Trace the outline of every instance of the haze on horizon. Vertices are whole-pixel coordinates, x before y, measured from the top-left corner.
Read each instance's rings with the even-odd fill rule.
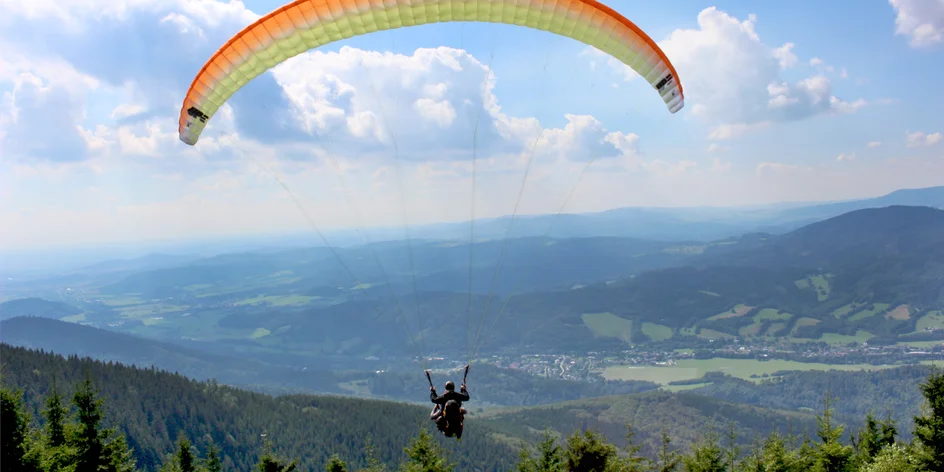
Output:
[[[311,231],[307,220],[269,172],[280,177],[320,228],[417,225],[445,221],[467,221],[471,213],[472,154],[476,154],[476,219],[512,214],[529,158],[534,157],[517,214],[556,214],[572,190],[566,214],[632,206],[665,207],[733,206],[878,197],[898,189],[944,185],[943,95],[933,92],[944,68],[944,4],[917,0],[893,0],[860,5],[853,17],[844,6],[807,1],[770,5],[684,0],[673,4],[609,2],[654,38],[677,68],[686,93],[686,108],[670,115],[653,90],[623,65],[573,40],[525,28],[490,24],[443,24],[401,29],[343,40],[290,59],[248,84],[211,120],[199,145],[190,148],[177,139],[177,115],[184,92],[199,67],[229,36],[282,2],[198,0],[94,0],[66,3],[41,0],[11,0],[0,4],[0,221],[0,247],[9,250],[41,250],[45,247]]]

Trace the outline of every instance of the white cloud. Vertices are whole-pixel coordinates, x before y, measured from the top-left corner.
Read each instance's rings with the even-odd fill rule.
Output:
[[[579,56],[585,56],[590,58],[590,66],[592,70],[596,70],[600,61],[608,67],[617,73],[617,74],[623,81],[627,82],[635,80],[639,78],[639,74],[630,67],[621,61],[592,46],[588,46],[579,53]],[[618,88],[618,84],[612,84],[613,88]]]
[[[48,81],[29,72],[25,72],[13,79],[13,90],[4,96],[4,111],[0,113],[0,126],[2,133],[0,144],[8,158],[13,159],[25,157],[34,160],[69,162],[85,160],[87,148],[79,123],[83,117],[83,105],[80,98],[71,93],[67,85]]]
[[[906,145],[909,147],[917,147],[934,145],[942,140],[942,134],[939,132],[929,134],[919,131],[914,132],[906,132]]]
[[[755,167],[755,172],[759,175],[774,173],[790,173],[802,171],[810,171],[812,168],[776,162],[761,162]]]
[[[713,172],[723,172],[731,169],[732,163],[729,161],[725,161],[719,158],[714,158],[712,161],[712,167],[709,169]]]
[[[837,158],[837,160],[841,162],[844,161],[850,161],[855,160],[856,156],[854,152],[853,153],[847,154],[840,154]]]
[[[721,152],[730,151],[731,148],[727,146],[723,146],[717,143],[710,143],[707,149],[707,152],[712,153],[717,153]]]
[[[764,44],[755,30],[756,17],[752,14],[744,22],[712,6],[701,11],[698,17],[698,29],[675,30],[660,46],[677,68],[686,93],[686,101],[691,104],[691,113],[716,125],[710,139],[727,139],[776,122],[799,120],[822,114],[853,112],[865,104],[864,100],[849,102],[834,96],[830,80],[822,74],[792,83],[782,78],[781,71],[796,65],[799,59],[792,53],[793,43],[772,47]]]
[[[0,245],[42,244],[56,240],[86,241],[189,236],[214,233],[308,229],[307,222],[269,172],[279,177],[322,228],[361,224],[399,225],[404,204],[411,223],[465,219],[471,203],[472,137],[476,127],[476,217],[497,216],[511,212],[529,158],[533,160],[519,213],[554,212],[575,184],[581,183],[568,210],[590,211],[623,205],[742,204],[746,195],[759,200],[791,199],[808,180],[838,177],[792,164],[753,161],[695,160],[678,153],[699,151],[684,142],[661,147],[642,132],[618,127],[585,111],[537,117],[512,115],[496,95],[496,73],[467,52],[451,48],[422,48],[403,54],[372,52],[350,47],[302,54],[250,82],[220,109],[194,148],[177,140],[177,114],[181,96],[204,61],[230,35],[259,16],[237,1],[197,0],[0,0],[0,196]],[[828,113],[853,112],[866,102],[835,98],[825,70],[804,80],[784,80],[785,68],[801,74],[808,61],[797,58],[793,42],[774,47],[764,45],[754,31],[755,17],[743,22],[713,8],[701,12],[697,30],[677,31],[664,43],[685,82],[690,112],[708,123],[711,140],[730,139],[787,121]],[[857,179],[845,187],[859,189],[885,171],[860,172],[859,161],[840,166]],[[898,175],[896,183],[926,180],[937,170],[912,164],[913,177]],[[638,76],[607,55],[605,63],[623,70],[628,81]],[[708,153],[732,151],[725,143],[709,143]],[[815,196],[841,191],[824,183]],[[789,162],[786,157],[764,155],[763,160]],[[920,138],[925,145],[940,137],[938,133]],[[551,128],[544,119],[561,120]]]
[[[890,5],[894,8],[897,14],[895,21],[896,27],[895,34],[910,37],[910,45],[914,47],[927,47],[940,43],[944,38],[944,0],[889,0]]]
[[[0,185],[12,197],[0,204],[2,219],[45,231],[57,225],[36,215],[104,228],[122,221],[132,229],[109,233],[120,239],[140,230],[156,237],[211,231],[211,226],[227,232],[256,218],[270,224],[271,231],[297,225],[299,216],[268,172],[278,174],[302,202],[320,202],[311,212],[329,226],[355,224],[349,203],[337,195],[351,195],[371,224],[400,224],[397,176],[416,200],[406,202],[416,222],[455,218],[470,203],[455,191],[470,184],[473,130],[477,129],[476,172],[489,191],[479,196],[478,216],[507,214],[529,158],[534,161],[527,184],[538,200],[522,201],[522,208],[550,211],[554,196],[571,188],[558,181],[578,175],[582,166],[593,159],[592,171],[640,172],[659,177],[679,176],[697,165],[692,160],[646,159],[638,152],[639,134],[609,128],[589,114],[565,114],[566,123],[559,128],[545,127],[533,117],[512,116],[503,111],[493,91],[498,80],[490,69],[465,51],[450,48],[418,49],[411,54],[379,53],[344,46],[337,52],[314,51],[295,57],[251,81],[216,113],[197,146],[188,147],[177,140],[177,115],[180,98],[202,63],[228,36],[258,16],[238,2],[155,0],[60,2],[37,0],[0,2],[0,27],[4,27],[0,58],[0,85],[11,83],[0,110],[0,145],[5,158],[0,173],[18,178]],[[36,193],[54,179],[68,183],[72,196]],[[211,216],[225,208],[246,207],[238,218]],[[148,218],[174,223],[160,230]],[[18,233],[21,242],[34,240],[37,234]]]
[[[867,147],[872,148],[876,148],[881,146],[882,144],[881,142],[877,141],[872,141],[867,144]]]
[[[772,123],[768,121],[753,123],[724,124],[716,127],[709,133],[709,139],[716,140],[725,140],[735,138],[751,132],[763,129],[769,127]]]
[[[792,43],[787,43],[780,47],[775,49],[774,50],[774,56],[779,60],[780,68],[785,69],[795,66],[798,60],[797,56],[791,51],[795,45]]]

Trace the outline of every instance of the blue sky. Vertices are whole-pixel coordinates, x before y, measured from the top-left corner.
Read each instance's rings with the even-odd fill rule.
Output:
[[[828,200],[877,196],[900,188],[944,185],[944,98],[938,83],[944,70],[944,0],[904,0],[849,2],[617,1],[607,2],[654,38],[676,67],[686,91],[686,108],[670,115],[654,90],[619,62],[568,38],[520,27],[491,24],[436,24],[351,38],[290,59],[242,88],[212,120],[195,148],[179,142],[175,123],[183,95],[200,65],[233,33],[284,2],[195,0],[7,0],[0,3],[0,165],[0,246],[11,248],[305,230],[309,226],[299,206],[322,228],[465,220],[471,212],[473,133],[477,121],[475,214],[478,218],[512,213],[528,161],[532,160],[518,213],[555,213],[576,186],[565,212],[594,211],[623,206],[747,205],[781,201]]]

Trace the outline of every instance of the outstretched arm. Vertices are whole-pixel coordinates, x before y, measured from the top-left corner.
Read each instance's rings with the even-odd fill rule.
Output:
[[[460,394],[459,392],[458,396],[461,401],[469,401],[470,397],[470,396],[465,386],[466,385],[462,385],[460,389]]]
[[[431,402],[436,403],[440,403],[437,401],[438,397],[434,387],[430,386],[430,398]]]

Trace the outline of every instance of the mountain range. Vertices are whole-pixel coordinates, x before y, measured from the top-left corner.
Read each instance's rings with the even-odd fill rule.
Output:
[[[474,256],[470,271],[468,245],[427,242],[411,242],[413,259],[404,241],[340,249],[316,248],[228,254],[186,262],[182,265],[118,275],[91,273],[63,297],[61,289],[53,296],[82,313],[77,314],[60,304],[23,310],[23,300],[0,303],[0,318],[16,314],[47,315],[159,338],[230,345],[227,352],[253,350],[258,354],[365,357],[383,353],[459,355],[521,349],[561,352],[613,349],[640,341],[691,345],[723,339],[779,340],[797,343],[834,341],[890,343],[944,338],[944,210],[927,207],[893,206],[856,210],[782,234],[754,233],[707,243],[680,243],[607,237],[556,239],[523,238],[479,243],[471,248]],[[419,352],[421,343],[431,339],[449,340]]]
[[[752,232],[783,233],[810,223],[860,209],[899,205],[944,208],[944,186],[913,189],[901,189],[879,197],[836,202],[798,202],[748,206],[722,207],[628,207],[590,213],[551,215],[522,215],[475,219],[476,240],[548,236],[558,238],[609,236],[664,241],[708,241],[733,237]],[[296,234],[241,236],[190,241],[137,241],[120,244],[116,243],[80,248],[43,248],[39,250],[0,251],[0,276],[24,279],[133,266],[139,270],[164,267],[167,260],[196,259],[222,253],[309,246],[318,239],[309,230]],[[371,241],[403,241],[403,227],[390,228],[365,228],[325,231],[326,238],[336,247],[348,247],[362,244],[365,237]],[[454,223],[411,225],[410,234],[417,240],[469,241],[469,221]]]

